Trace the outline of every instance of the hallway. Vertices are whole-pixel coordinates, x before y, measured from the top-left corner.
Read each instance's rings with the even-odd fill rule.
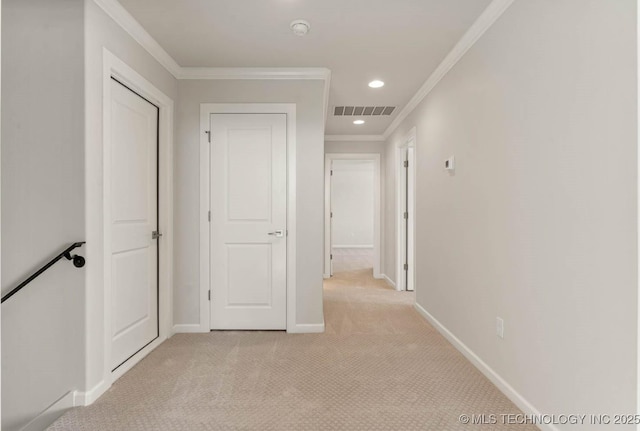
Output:
[[[383,281],[372,279],[369,269],[342,273],[325,282],[324,291],[326,330],[323,334],[289,335],[282,332],[213,332],[209,334],[177,334],[158,348],[114,384],[108,392],[91,406],[77,408],[68,412],[51,426],[49,430],[133,431],[142,430],[350,430],[417,430],[514,429],[514,425],[508,426],[491,425],[475,426],[459,424],[458,417],[462,414],[490,414],[519,413],[518,409],[470,363],[412,309],[413,294],[394,291]],[[534,426],[519,426],[518,430],[535,430]]]
[[[334,274],[340,275],[345,272],[363,270],[367,269],[371,270],[373,267],[373,250],[370,248],[334,248],[332,250],[333,259],[332,262]]]

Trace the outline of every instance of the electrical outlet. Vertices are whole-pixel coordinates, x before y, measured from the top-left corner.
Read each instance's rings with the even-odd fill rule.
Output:
[[[496,317],[496,335],[502,339],[504,339],[504,321],[502,318],[498,317]]]

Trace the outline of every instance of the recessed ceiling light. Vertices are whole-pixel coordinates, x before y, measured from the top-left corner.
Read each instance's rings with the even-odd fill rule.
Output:
[[[361,125],[365,123],[365,121],[363,120],[357,120],[353,121],[353,124],[357,125]]]
[[[382,81],[378,80],[373,80],[375,81],[371,81],[368,85],[372,88],[380,88],[384,86],[386,84]]]
[[[310,28],[310,23],[305,20],[299,19],[291,22],[290,27],[294,34],[298,36],[304,36],[309,32]]]

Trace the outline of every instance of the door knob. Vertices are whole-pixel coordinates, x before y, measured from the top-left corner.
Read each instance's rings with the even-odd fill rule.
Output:
[[[277,230],[273,232],[269,232],[268,235],[273,236],[280,238],[284,236],[284,231],[282,230]]]

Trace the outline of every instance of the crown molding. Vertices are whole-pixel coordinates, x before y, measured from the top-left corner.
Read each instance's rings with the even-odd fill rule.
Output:
[[[465,54],[496,21],[504,13],[514,0],[493,0],[472,25],[449,53],[429,77],[414,96],[396,117],[386,130],[383,135],[385,139],[389,137],[418,105],[433,89],[442,79],[458,62]]]
[[[381,142],[385,141],[385,137],[382,135],[325,135],[325,142],[330,142]]]
[[[252,80],[256,79],[265,80],[325,80],[330,79],[331,71],[326,68],[296,68],[292,67],[276,68],[246,67],[181,67],[178,79],[184,79],[203,80],[207,79],[216,80]]]
[[[246,67],[238,68],[215,67],[181,67],[177,79],[186,80],[320,80],[324,81],[323,99],[324,109],[324,123],[326,123],[328,116],[331,75],[331,71],[326,68],[297,68],[293,67],[275,68]]]
[[[177,79],[180,74],[182,69],[178,64],[142,26],[117,0],[94,0],[94,2],[135,40],[172,75]]]
[[[326,68],[271,68],[249,67],[232,68],[222,67],[181,67],[140,24],[117,0],[93,0],[99,7],[130,35],[151,55],[177,79],[281,79],[286,80],[305,79],[330,80],[331,71]]]
[[[135,40],[172,75],[178,80],[187,79],[209,79],[216,80],[220,79],[239,80],[243,79],[252,80],[324,80],[323,102],[324,106],[324,119],[325,125],[328,117],[331,71],[326,68],[261,68],[257,67],[237,68],[215,67],[181,67],[144,28],[117,0],[93,0],[97,5]]]
[[[101,8],[171,74],[177,79],[227,79],[284,80],[309,79],[324,80],[324,115],[325,125],[328,117],[331,70],[324,68],[234,68],[212,67],[181,67],[141,25],[117,0],[93,0]],[[493,0],[454,47],[409,102],[396,117],[382,135],[327,135],[324,140],[363,141],[385,141],[417,106],[433,89],[448,72],[495,22],[515,0]]]

